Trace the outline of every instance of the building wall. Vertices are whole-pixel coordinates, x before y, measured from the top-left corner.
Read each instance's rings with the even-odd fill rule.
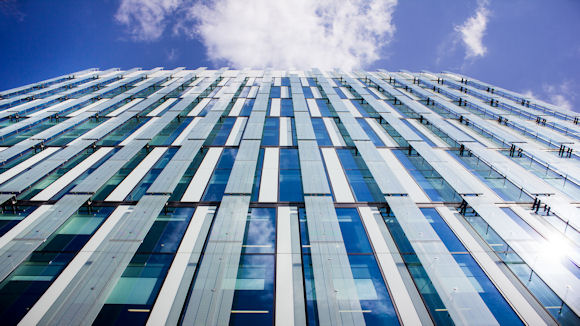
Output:
[[[580,175],[578,114],[468,77],[450,73],[305,71],[176,69],[86,70],[0,93],[0,260],[0,313],[5,324],[254,324],[258,325],[509,324],[578,324],[580,309],[579,232]]]

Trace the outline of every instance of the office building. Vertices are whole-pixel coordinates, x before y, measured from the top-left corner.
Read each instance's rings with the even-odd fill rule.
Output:
[[[328,71],[158,69],[87,70],[0,92],[0,303],[0,315],[4,325],[106,325],[356,325],[417,324],[530,325],[580,325],[580,158],[580,114],[453,72]]]

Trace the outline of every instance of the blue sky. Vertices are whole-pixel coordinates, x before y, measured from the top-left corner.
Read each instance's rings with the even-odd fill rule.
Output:
[[[327,68],[365,69],[454,71],[516,91],[528,94],[555,104],[580,111],[580,1],[572,0],[468,0],[464,1],[404,0],[379,0],[319,1],[224,0],[206,1],[186,0],[34,0],[26,1],[0,0],[0,89],[10,88],[90,67],[107,68],[158,67],[239,67],[267,65],[281,68],[321,66]]]

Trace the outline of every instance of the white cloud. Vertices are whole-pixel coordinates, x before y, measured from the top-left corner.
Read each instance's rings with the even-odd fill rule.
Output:
[[[114,19],[119,23],[128,27],[128,32],[134,40],[141,41],[152,41],[156,40],[162,35],[167,24],[169,16],[183,3],[183,0],[122,0]]]
[[[487,50],[486,46],[483,43],[483,38],[485,34],[490,14],[490,12],[487,8],[488,4],[488,0],[478,0],[478,6],[474,15],[470,17],[461,25],[454,28],[460,35],[466,49],[465,59],[469,58],[482,57],[486,54]]]
[[[576,84],[569,80],[566,80],[561,83],[556,85],[552,84],[543,84],[540,90],[536,92],[531,90],[527,90],[521,94],[534,99],[542,100],[559,107],[565,109],[570,110],[574,110],[573,104],[577,97],[577,91],[575,91],[577,84]]]
[[[572,110],[573,109],[571,101],[568,100],[564,95],[560,94],[555,94],[550,97],[550,99],[551,103],[557,106],[568,110]]]
[[[174,61],[179,58],[179,52],[176,48],[172,48],[168,51],[166,51],[166,55],[167,61],[171,62]]]
[[[544,84],[542,88],[547,98],[547,102],[568,110],[572,110],[573,108],[572,102],[576,97],[576,92],[572,89],[574,88],[572,82],[567,80],[558,85],[554,85]]]
[[[538,98],[535,93],[531,90],[529,90],[529,89],[521,93],[523,96],[528,97],[534,99],[538,99]]]
[[[166,0],[162,1],[144,0],[123,0],[116,17],[119,22],[127,26],[136,40],[153,40],[160,37],[171,20],[173,33],[201,39],[206,47],[208,57],[214,62],[227,64],[236,68],[247,67],[305,68],[318,67],[323,69],[340,68],[348,70],[365,66],[379,59],[381,48],[390,42],[395,31],[391,18],[398,0],[348,0],[344,1],[322,0],[317,1],[309,0],[220,0],[194,3],[190,0]]]

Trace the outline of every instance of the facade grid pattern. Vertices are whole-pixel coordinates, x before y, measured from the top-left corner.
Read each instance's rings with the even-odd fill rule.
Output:
[[[90,69],[0,92],[0,315],[5,325],[104,324],[193,325],[383,325],[387,324],[580,325],[580,114],[453,72],[277,70],[137,69]]]

